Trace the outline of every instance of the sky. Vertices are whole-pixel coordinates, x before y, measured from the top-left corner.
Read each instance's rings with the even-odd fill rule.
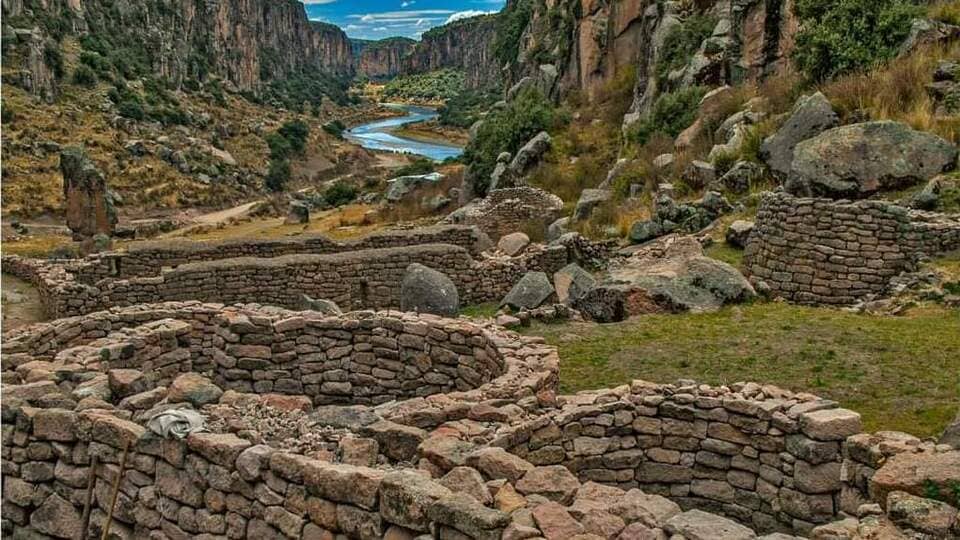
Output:
[[[422,33],[431,28],[459,18],[502,10],[505,0],[303,0],[309,19],[336,24],[343,29],[349,37],[365,39],[379,39],[395,36],[401,36],[418,39]]]

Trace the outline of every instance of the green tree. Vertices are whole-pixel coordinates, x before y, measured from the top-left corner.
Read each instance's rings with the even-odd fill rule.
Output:
[[[268,173],[265,179],[265,185],[270,191],[279,192],[283,191],[284,187],[291,177],[291,169],[289,161],[285,159],[275,159],[270,162]]]
[[[514,153],[539,132],[555,128],[563,119],[550,102],[536,88],[529,88],[518,96],[504,108],[491,112],[484,120],[477,133],[467,146],[464,153],[464,161],[470,165],[472,175],[476,180],[475,190],[479,196],[486,193],[490,176],[495,166],[497,158],[501,152]]]
[[[801,21],[801,29],[797,36],[793,60],[802,71],[814,80],[822,80],[860,69],[868,68],[893,57],[908,34],[913,18],[923,13],[923,8],[910,0],[797,0],[793,11]]]

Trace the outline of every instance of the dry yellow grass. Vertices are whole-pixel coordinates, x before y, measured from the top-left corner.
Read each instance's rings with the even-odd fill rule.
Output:
[[[919,130],[933,132],[955,143],[960,142],[960,117],[938,117],[935,113],[935,104],[924,87],[932,80],[932,75],[939,62],[945,59],[960,59],[960,43],[954,43],[947,46],[933,46],[922,48],[907,56],[893,60],[888,64],[865,72],[848,75],[824,84],[821,89],[838,111],[844,121],[869,119],[874,120],[892,120],[904,122]]]

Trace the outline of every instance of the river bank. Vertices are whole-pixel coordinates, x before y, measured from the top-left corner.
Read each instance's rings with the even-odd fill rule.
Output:
[[[463,153],[463,140],[461,136],[453,140],[453,134],[429,129],[425,130],[410,127],[423,122],[435,122],[438,116],[437,109],[429,107],[391,103],[383,105],[389,108],[403,112],[402,116],[383,119],[353,127],[344,132],[344,138],[369,150],[420,155],[438,161],[457,157]]]

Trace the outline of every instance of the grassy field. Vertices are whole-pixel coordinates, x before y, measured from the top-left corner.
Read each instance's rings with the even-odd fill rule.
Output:
[[[761,303],[704,314],[642,316],[622,323],[605,325],[586,323],[555,325],[535,325],[524,332],[530,335],[540,335],[559,348],[561,360],[561,389],[565,392],[615,386],[637,378],[658,382],[672,382],[682,377],[713,384],[753,381],[775,384],[796,391],[808,391],[837,401],[863,415],[866,430],[901,430],[923,437],[938,433],[956,413],[960,403],[960,311],[935,308],[914,309],[908,317],[876,317],[829,309],[794,306],[780,303]]]

